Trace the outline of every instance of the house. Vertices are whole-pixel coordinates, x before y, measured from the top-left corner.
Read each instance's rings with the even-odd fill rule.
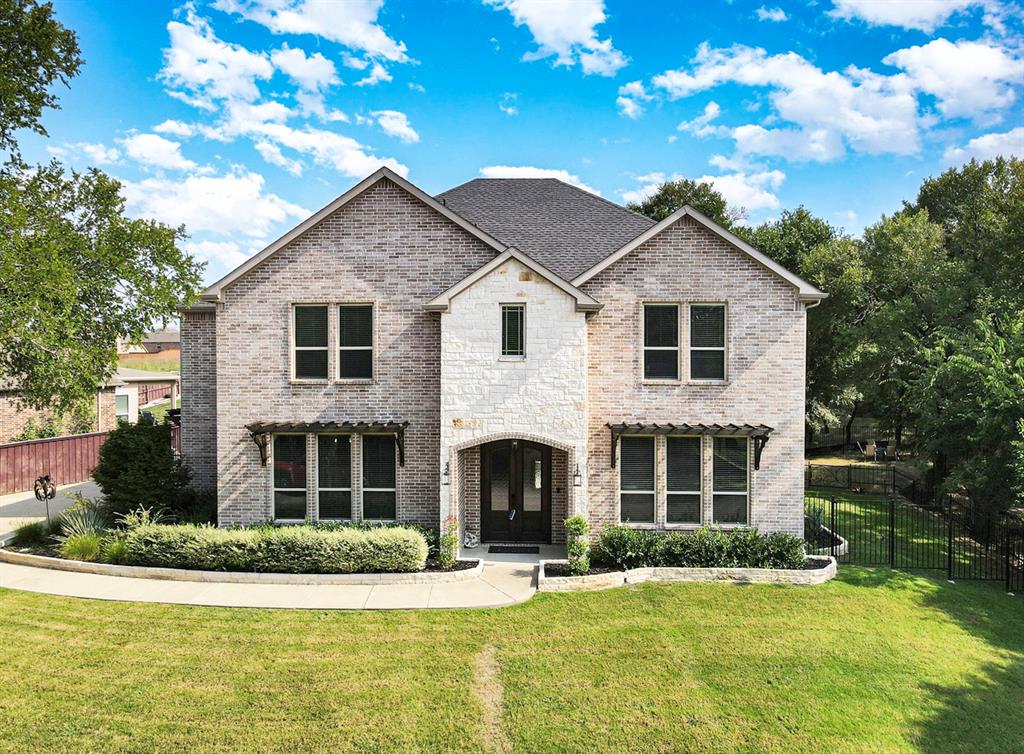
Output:
[[[129,367],[119,366],[116,371],[115,376],[120,385],[117,389],[115,397],[116,404],[115,411],[118,420],[133,424],[137,423],[140,411],[155,403],[179,397],[180,393],[178,389],[179,377],[177,373],[133,369]]]
[[[312,519],[365,519],[416,522],[439,528],[451,515],[485,541],[562,542],[566,515],[584,513],[594,527],[622,521],[638,527],[685,530],[706,524],[802,533],[806,311],[827,296],[688,206],[657,223],[580,189],[549,179],[476,179],[434,197],[383,167],[207,289],[182,318],[182,452],[193,466],[196,484],[216,490],[221,525]]]
[[[175,329],[165,329],[147,333],[138,344],[131,344],[122,338],[118,338],[118,352],[119,356],[134,355],[141,355],[168,352],[178,352],[180,348],[180,331]]]
[[[19,390],[13,382],[8,380],[0,380],[0,444],[13,442],[31,428],[39,429],[52,422],[57,424],[57,434],[66,434],[72,432],[97,432],[109,430],[116,426],[118,395],[127,388],[115,375],[97,387],[92,406],[93,417],[90,425],[81,427],[74,427],[71,420],[59,421],[61,417],[49,408],[37,409],[22,405],[19,401]]]

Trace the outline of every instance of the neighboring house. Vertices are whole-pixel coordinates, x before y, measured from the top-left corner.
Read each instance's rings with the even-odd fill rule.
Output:
[[[11,382],[0,380],[0,444],[8,443],[23,433],[30,424],[38,426],[56,418],[56,413],[49,409],[41,410],[19,405],[18,400],[18,391]],[[116,425],[116,395],[127,387],[115,377],[113,377],[97,388],[94,407],[95,421],[92,431],[108,431]]]
[[[139,344],[130,344],[122,339],[118,339],[118,355],[131,355],[161,353],[167,351],[180,351],[180,330],[165,329],[148,333]]]
[[[137,423],[140,410],[156,402],[177,398],[180,394],[178,387],[180,379],[178,373],[139,370],[121,366],[116,369],[116,379],[121,384],[117,389],[115,397],[116,405],[115,410],[117,419],[132,424]]]
[[[806,310],[827,296],[689,207],[657,223],[587,192],[551,179],[477,179],[432,198],[388,169],[380,169],[206,290],[182,318],[182,449],[200,485],[216,490],[221,525],[309,519],[413,520],[439,529],[450,515],[485,541],[564,541],[564,517],[584,513],[594,527],[622,521],[641,527],[688,529],[707,524],[802,532]]]

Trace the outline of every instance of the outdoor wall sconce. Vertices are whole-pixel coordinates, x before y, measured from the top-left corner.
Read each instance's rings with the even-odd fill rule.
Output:
[[[582,476],[577,462],[573,478],[573,483],[574,487],[581,487],[582,483]]]
[[[442,484],[447,487],[450,483],[450,466],[449,462],[446,462],[442,475]]]

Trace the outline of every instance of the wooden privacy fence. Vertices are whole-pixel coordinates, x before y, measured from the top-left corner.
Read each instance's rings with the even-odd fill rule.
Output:
[[[49,474],[55,484],[62,486],[88,480],[98,461],[99,450],[109,433],[105,431],[0,445],[0,494],[31,490],[38,476]],[[171,433],[172,447],[180,453],[180,426],[172,426]]]

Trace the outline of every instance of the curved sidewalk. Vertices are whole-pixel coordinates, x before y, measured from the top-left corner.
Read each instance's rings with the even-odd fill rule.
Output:
[[[310,609],[438,609],[500,607],[525,601],[535,593],[537,566],[533,563],[512,563],[494,562],[486,560],[481,578],[460,582],[429,584],[330,585],[250,584],[172,581],[69,572],[0,562],[0,587],[53,595],[105,600],[231,607]]]

